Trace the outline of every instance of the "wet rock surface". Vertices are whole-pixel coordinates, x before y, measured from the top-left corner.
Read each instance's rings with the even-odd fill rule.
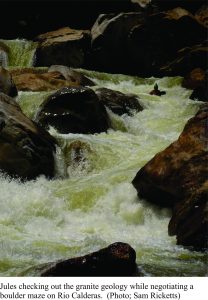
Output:
[[[105,131],[109,128],[110,122],[104,105],[100,103],[94,91],[89,88],[83,87],[75,87],[73,88],[64,88],[58,91],[46,99],[41,106],[39,111],[36,117],[36,121],[43,126],[47,128],[50,125],[56,128],[59,132],[64,133],[83,133],[90,134],[99,133]]]
[[[142,111],[143,109],[141,105],[139,103],[137,96],[129,94],[126,94],[116,91],[105,88],[100,88],[96,90],[96,93],[100,101],[111,110],[116,114],[121,115],[127,113],[125,114],[132,115],[134,111],[135,112]]]
[[[184,180],[193,179],[191,173],[184,175],[184,173],[190,164],[194,163],[195,158],[203,156],[206,152],[206,123],[207,111],[200,111],[195,117],[189,120],[178,140],[173,143],[163,151],[157,154],[139,171],[133,181],[133,184],[137,190],[140,197],[153,201],[156,204],[163,206],[174,206],[174,204],[183,198],[185,191]],[[197,180],[202,180],[204,179],[205,172],[201,172],[200,167],[206,167],[203,163],[197,167],[199,167],[200,173],[202,175],[202,179],[198,175],[195,181],[191,181],[192,189],[198,187]]]
[[[33,179],[42,174],[48,177],[52,177],[54,174],[54,160],[53,153],[55,150],[55,140],[45,130],[41,128],[25,116],[22,112],[18,104],[13,99],[2,93],[0,93],[0,171],[1,171],[13,177],[17,177],[23,179]]]
[[[81,257],[73,258],[66,260],[50,264],[42,271],[41,276],[43,277],[76,276],[132,276],[137,274],[136,259],[136,255],[135,251],[132,247],[124,243],[118,242],[98,251]]]
[[[95,84],[95,83],[84,75],[77,71],[73,70],[73,69],[66,66],[60,65],[52,65],[48,70],[48,72],[59,72],[65,79],[65,80],[69,81],[74,82],[78,85],[85,86],[94,86]]]
[[[207,132],[208,108],[206,104],[193,118],[189,120],[178,140],[163,151],[159,153],[142,168],[137,174],[132,183],[137,190],[139,196],[160,206],[170,207],[174,207],[174,213],[170,222],[169,233],[172,235],[177,235],[177,240],[178,244],[195,247],[200,249],[205,247],[207,242],[207,236],[203,233],[206,231],[208,218],[206,204],[207,196],[208,169]]]

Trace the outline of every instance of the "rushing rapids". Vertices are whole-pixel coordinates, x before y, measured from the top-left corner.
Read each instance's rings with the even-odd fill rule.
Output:
[[[191,92],[181,87],[181,77],[159,79],[155,78],[144,79],[122,75],[114,75],[84,70],[81,71],[96,83],[95,89],[99,87],[105,87],[125,93],[135,93],[139,98],[139,102],[145,109],[139,113],[133,112],[133,116],[126,115],[118,116],[108,110],[113,128],[107,132],[93,135],[77,134],[60,134],[54,129],[50,127],[50,132],[58,141],[59,145],[56,152],[56,180],[47,180],[43,175],[33,181],[23,183],[0,174],[0,276],[31,276],[39,274],[36,267],[43,263],[85,254],[99,249],[117,241],[128,243],[136,250],[138,265],[146,276],[204,276],[207,270],[206,261],[206,254],[193,252],[176,245],[175,237],[169,237],[167,229],[170,218],[170,211],[166,209],[160,209],[137,197],[137,193],[131,182],[137,171],[157,153],[177,139],[188,119],[192,117],[198,109],[200,103],[188,99]],[[12,50],[9,57],[9,66],[31,66],[34,58],[35,46],[29,42],[16,40],[6,42]],[[41,103],[52,92],[19,92],[17,100],[27,117],[34,118]],[[74,141],[79,141],[83,146],[82,157],[77,162],[72,145]],[[156,84],[167,93],[161,97],[148,94]]]
[[[0,42],[2,42],[9,48],[8,55],[8,60],[4,62],[4,66],[7,67],[14,67],[18,66],[25,67],[29,67],[33,65],[35,58],[36,43],[32,42],[33,41],[19,40],[1,40],[0,38]]]

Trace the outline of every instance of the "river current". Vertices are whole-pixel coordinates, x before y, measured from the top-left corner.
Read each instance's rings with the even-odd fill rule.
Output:
[[[86,254],[118,241],[128,243],[136,250],[138,266],[146,276],[204,276],[207,272],[207,260],[206,254],[188,250],[176,245],[176,238],[168,236],[168,224],[172,213],[167,209],[161,209],[139,198],[131,182],[139,169],[157,153],[165,148],[179,136],[187,120],[195,114],[199,107],[200,103],[189,100],[190,91],[181,87],[181,77],[159,79],[155,78],[145,79],[123,75],[116,75],[80,70],[86,75],[97,83],[96,87],[105,87],[125,93],[133,93],[138,96],[138,100],[145,109],[141,112],[133,112],[133,116],[124,115],[117,116],[108,110],[112,123],[113,128],[106,133],[92,135],[76,134],[60,134],[54,129],[50,127],[50,132],[59,142],[55,158],[56,164],[56,176],[55,180],[49,180],[42,176],[33,181],[23,183],[0,175],[0,276],[38,276],[37,267],[44,263]],[[34,59],[35,45],[31,42],[17,40],[5,42],[11,49],[8,67],[20,67],[31,66]],[[17,100],[25,114],[33,119],[40,104],[51,92],[19,92]],[[77,162],[74,158],[75,154],[72,146],[75,141],[82,143],[83,148],[81,161]],[[166,95],[160,97],[148,94],[157,82],[160,89],[166,91]]]

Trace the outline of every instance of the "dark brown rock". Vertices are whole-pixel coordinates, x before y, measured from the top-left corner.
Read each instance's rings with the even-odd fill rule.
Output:
[[[128,61],[129,59],[128,54],[127,43],[126,43],[129,32],[134,25],[140,24],[144,17],[141,12],[136,13],[132,13],[109,14],[104,14],[100,15],[91,29],[92,41],[91,65],[89,66],[90,68],[115,73],[126,73],[130,67],[133,66],[128,67]]]
[[[203,86],[205,84],[206,78],[206,73],[203,69],[199,68],[196,68],[194,69],[184,77],[182,84],[182,86],[188,89],[190,89],[192,90],[200,86]]]
[[[41,274],[41,276],[49,277],[70,276],[132,276],[137,273],[136,266],[136,254],[134,249],[127,244],[118,242],[113,244],[105,248],[98,251],[81,257],[73,258],[67,260],[61,261],[55,263],[49,264]]]
[[[151,15],[146,18],[145,21],[132,28],[129,33],[127,42],[128,46],[127,58],[126,60],[133,70],[135,70],[135,73],[144,76],[164,76],[167,74],[160,69],[169,63],[167,62],[174,60],[179,50],[202,42],[206,37],[206,28],[200,24],[198,22],[189,12],[179,7],[172,10]],[[176,74],[169,72],[169,76],[176,75],[182,75],[183,69]]]
[[[36,121],[44,127],[53,126],[61,133],[81,133],[90,134],[99,133],[105,131],[109,128],[109,119],[104,105],[100,103],[94,91],[89,88],[83,87],[75,87],[73,88],[64,88],[58,91],[46,99],[41,106],[36,118]]]
[[[54,174],[54,160],[53,153],[55,150],[55,144],[54,140],[45,130],[41,128],[25,116],[22,112],[18,104],[10,97],[0,92],[0,171],[1,171],[13,177],[18,177],[22,179],[33,179],[42,174],[48,177],[52,177]]]
[[[132,115],[133,110],[134,111],[142,111],[143,109],[141,105],[139,104],[137,96],[132,94],[124,94],[120,92],[112,90],[105,88],[100,88],[96,90],[96,93],[100,101],[111,110],[116,114],[120,115],[125,114]]]
[[[208,102],[208,87],[206,83],[204,84],[206,85],[196,87],[192,93],[190,97],[190,99],[195,100],[206,102]]]
[[[39,43],[36,53],[36,61],[35,65],[38,66],[64,65],[74,67],[80,67],[84,65],[86,53],[90,46],[90,32],[86,30],[78,30],[72,29],[68,27],[65,27],[60,29],[39,35],[36,39]]]
[[[206,28],[196,20],[194,16],[185,9],[179,7],[171,10],[158,13],[150,14],[140,12],[134,13],[122,13],[118,15],[100,15],[91,30],[92,36],[92,55],[91,59],[92,67],[104,71],[114,73],[121,73],[136,74],[142,76],[164,76],[160,69],[176,57],[176,52],[183,48],[188,47],[200,43],[206,39]]]
[[[164,0],[151,0],[151,4],[156,6],[157,8],[158,6],[159,11],[164,11],[172,9],[179,6],[191,12],[191,13],[195,13],[200,7],[204,2],[204,0]]]
[[[168,230],[170,235],[177,235],[177,243],[180,245],[188,246],[192,247],[196,250],[202,250],[208,248],[208,188],[208,179],[202,183],[192,193],[191,189],[183,201],[176,204],[174,208],[172,217],[169,224]],[[199,157],[195,159],[195,170],[199,169],[198,164],[205,164],[204,168],[201,165],[201,169],[206,169],[206,174],[203,175],[207,177],[208,171],[208,155],[204,155],[203,157]],[[198,176],[199,172],[197,172],[195,176]]]
[[[185,76],[194,69],[199,68],[205,71],[207,67],[208,47],[206,42],[203,43],[189,47],[187,47],[182,49],[177,52],[176,58],[166,65],[162,67],[161,68],[161,74],[163,74],[163,76]]]
[[[193,70],[183,79],[182,86],[188,89],[192,89],[193,91],[190,97],[190,99],[195,100],[206,102],[208,101],[208,91],[207,80],[208,80],[207,76],[207,72],[199,68],[197,68]]]
[[[206,27],[208,27],[208,5],[206,4],[204,5],[196,12],[195,16],[198,21]]]
[[[183,198],[185,193],[184,186],[184,179],[189,180],[194,173],[195,178],[196,169],[193,174],[184,174],[186,170],[192,163],[196,157],[199,157],[206,152],[206,135],[205,128],[206,130],[207,112],[202,111],[198,113],[195,117],[189,120],[178,140],[173,143],[163,151],[159,153],[144,166],[137,174],[133,181],[133,184],[137,190],[140,197],[144,198],[162,206],[169,206],[173,207],[176,202]],[[198,175],[192,183],[192,189],[199,185],[195,184],[198,180],[204,180],[204,173],[200,172],[202,179]]]
[[[174,211],[173,216],[170,222],[169,233],[172,235],[177,234],[177,243],[187,246],[191,246],[200,249],[205,246],[207,237],[204,233],[207,227],[207,212],[206,203],[208,180],[207,174],[208,174],[207,130],[208,110],[208,106],[206,105],[193,118],[189,120],[178,140],[163,151],[159,153],[139,171],[133,181],[133,184],[137,190],[139,196],[161,206],[166,206],[174,207]]]
[[[11,75],[8,70],[7,70],[0,66],[0,93],[3,93],[9,96],[13,97],[17,96],[17,89],[14,83]]]

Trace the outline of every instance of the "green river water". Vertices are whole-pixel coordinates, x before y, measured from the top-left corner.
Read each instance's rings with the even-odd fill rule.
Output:
[[[36,267],[44,263],[85,254],[99,249],[117,241],[129,243],[136,251],[138,266],[146,276],[205,276],[207,272],[207,257],[205,253],[193,252],[176,245],[176,238],[168,236],[167,229],[171,214],[169,210],[158,208],[142,199],[138,199],[136,191],[131,183],[138,170],[157,153],[165,148],[172,142],[177,139],[188,119],[192,117],[198,109],[200,103],[189,100],[190,91],[182,89],[180,77],[158,79],[154,78],[144,79],[122,75],[114,75],[81,70],[88,76],[94,80],[99,87],[106,87],[126,93],[133,93],[138,95],[140,102],[145,109],[131,116],[117,116],[108,110],[114,128],[105,133],[92,135],[74,134],[62,135],[51,128],[50,133],[56,137],[59,142],[55,158],[56,162],[56,180],[47,180],[43,175],[33,181],[23,183],[0,176],[0,276],[39,276]],[[6,41],[11,50],[9,63],[10,67],[18,66],[20,67],[32,65],[35,46],[28,41]],[[17,100],[26,115],[33,118],[40,104],[50,93],[46,92],[20,92]],[[74,152],[70,144],[77,140],[83,142],[83,160],[78,164],[73,160]],[[162,90],[167,92],[166,96],[160,97],[148,95],[156,82]]]

